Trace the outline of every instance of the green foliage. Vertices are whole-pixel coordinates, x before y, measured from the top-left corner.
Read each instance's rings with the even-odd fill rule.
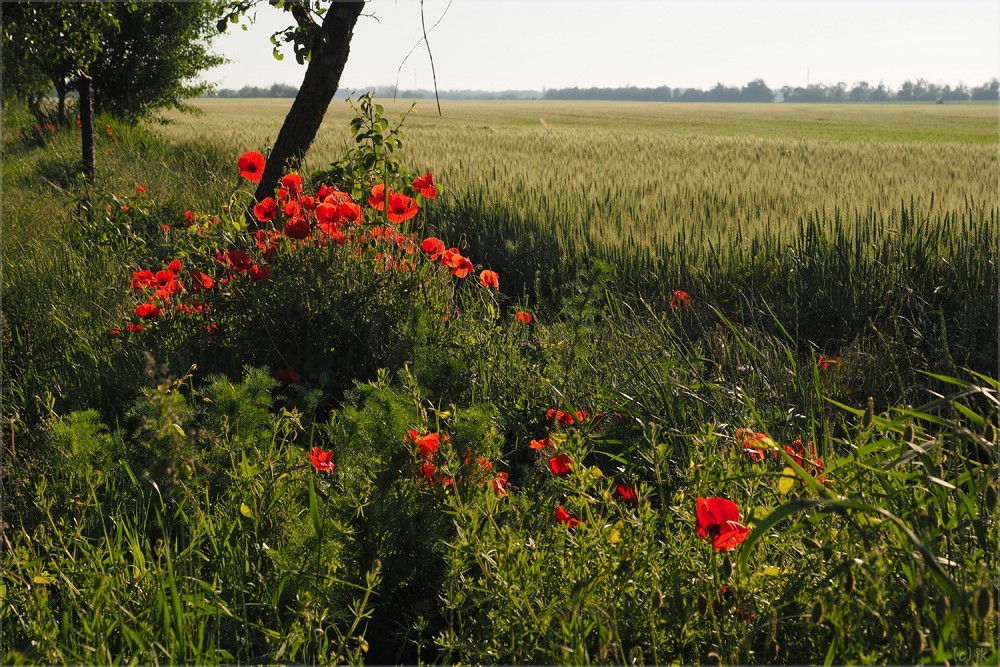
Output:
[[[67,120],[63,105],[81,70],[90,73],[93,78],[95,108],[131,121],[149,117],[158,109],[171,108],[186,111],[196,111],[185,100],[211,90],[212,85],[194,81],[203,71],[223,63],[224,59],[207,51],[210,41],[216,34],[211,24],[225,3],[215,1],[191,3],[7,3],[4,8],[3,53],[3,76],[9,93],[29,100],[37,117],[41,118],[45,112],[40,101],[55,86],[59,99],[59,121],[65,124]]]
[[[653,297],[622,278],[626,271],[590,258],[556,280],[544,300],[514,298],[453,273],[412,246],[418,231],[458,239],[458,229],[430,229],[422,216],[395,227],[371,207],[344,243],[283,236],[284,213],[261,227],[264,248],[247,224],[248,193],[231,194],[233,160],[213,146],[174,146],[111,121],[103,145],[111,171],[92,188],[66,174],[73,130],[59,129],[38,146],[20,146],[5,163],[5,223],[33,231],[4,244],[3,356],[4,466],[5,567],[0,575],[4,663],[656,663],[932,663],[994,660],[996,649],[998,393],[997,379],[958,368],[942,338],[927,349],[948,373],[920,369],[916,352],[890,365],[868,340],[846,340],[835,350],[802,335],[809,327],[833,327],[853,309],[873,298],[846,267],[864,267],[883,284],[898,283],[875,320],[957,314],[892,256],[903,252],[942,285],[982,280],[992,269],[972,265],[957,226],[920,245],[933,228],[914,219],[891,241],[830,239],[805,226],[801,246],[765,245],[661,286]],[[699,537],[698,498],[730,499],[747,531],[730,553]],[[187,290],[155,298],[129,274],[146,269],[173,275],[173,259]],[[366,188],[387,178],[369,169],[370,135],[343,165]],[[270,280],[254,280],[223,259],[233,249],[270,271]],[[715,302],[706,275],[729,276],[740,298]],[[867,243],[875,255],[838,267],[838,256]],[[152,299],[164,307],[160,317],[141,319],[134,309]],[[193,271],[210,273],[216,287],[195,292]],[[899,329],[879,328],[891,344],[910,345]],[[760,297],[783,277],[786,299]],[[951,269],[931,256],[951,243]],[[392,190],[410,192],[402,165]],[[920,401],[898,402],[895,382]],[[210,311],[185,312],[203,299]],[[390,243],[373,229],[393,229]]]
[[[225,59],[208,51],[211,40],[217,34],[212,23],[221,10],[223,2],[209,2],[153,3],[130,6],[121,3],[114,8],[119,29],[114,33],[105,35],[100,56],[89,69],[94,81],[95,108],[123,119],[132,120],[148,118],[158,110],[170,108],[192,112],[198,109],[184,102],[211,90],[211,84],[197,80],[201,73],[224,63]]]
[[[356,105],[352,98],[347,100],[355,114],[350,123],[350,128],[356,146],[348,150],[340,160],[331,164],[328,169],[313,173],[312,178],[313,183],[337,183],[358,200],[365,198],[374,186],[380,184],[409,182],[410,175],[396,151],[402,147],[404,139],[402,124],[415,107],[415,103],[400,116],[400,120],[392,128],[384,116],[384,107],[374,101],[374,93],[370,91],[358,97]]]

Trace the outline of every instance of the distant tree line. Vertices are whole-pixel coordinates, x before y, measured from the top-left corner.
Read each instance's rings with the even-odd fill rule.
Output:
[[[980,86],[970,88],[961,82],[955,86],[934,84],[922,78],[915,81],[906,80],[898,90],[889,89],[882,82],[874,86],[862,80],[849,87],[843,81],[834,85],[814,84],[803,87],[784,86],[773,90],[761,79],[754,79],[742,87],[726,86],[721,83],[710,89],[657,87],[581,88],[560,88],[541,91],[523,90],[488,91],[475,89],[438,91],[441,99],[509,100],[521,99],[686,102],[837,102],[943,101],[997,100],[1000,93],[1000,82],[994,78]],[[245,86],[239,89],[220,89],[208,95],[224,98],[294,98],[298,90],[294,85],[275,83],[269,87]],[[434,90],[418,89],[395,89],[389,85],[373,88],[379,98],[434,99]],[[350,91],[341,88],[337,93],[338,97],[346,96]]]
[[[275,83],[269,87],[245,86],[239,89],[220,89],[205,95],[223,98],[295,98],[299,88],[286,84]],[[439,92],[440,99],[474,99],[478,100],[507,99],[537,99],[542,97],[542,91],[526,90],[510,90],[497,92],[481,90],[448,90]],[[391,98],[395,96],[402,99],[432,99],[436,96],[433,90],[419,89],[395,89],[390,86],[368,87],[363,90],[374,90],[377,98]],[[346,97],[349,92],[357,92],[341,88],[337,92],[337,97]]]
[[[784,86],[777,89],[770,89],[762,79],[756,79],[741,87],[727,86],[720,83],[708,90],[693,88],[672,88],[665,86],[654,88],[627,87],[619,88],[574,88],[548,89],[541,95],[544,100],[609,100],[677,102],[845,102],[940,101],[997,100],[1000,84],[996,78],[972,89],[961,83],[954,87],[935,84],[921,78],[916,81],[905,81],[897,92],[881,83],[874,87],[866,81],[857,82],[850,89],[843,81],[834,85],[814,84],[803,87]]]

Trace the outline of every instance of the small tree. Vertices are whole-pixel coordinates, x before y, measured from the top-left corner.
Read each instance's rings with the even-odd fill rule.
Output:
[[[133,7],[120,3],[113,4],[118,30],[106,31],[103,52],[89,69],[94,81],[95,109],[129,120],[148,117],[157,109],[172,108],[188,112],[196,109],[183,101],[211,91],[211,85],[196,79],[201,72],[225,63],[227,59],[209,52],[210,40],[218,35],[212,20],[223,10],[224,2],[164,2],[146,3]]]
[[[55,3],[3,2],[2,6],[3,42],[3,74],[5,91],[27,99],[32,110],[38,117],[44,113],[39,101],[54,88],[57,94],[57,114],[59,122],[66,124],[65,103],[66,97],[81,71],[87,72],[100,55],[107,36],[118,29],[118,22],[112,3]]]

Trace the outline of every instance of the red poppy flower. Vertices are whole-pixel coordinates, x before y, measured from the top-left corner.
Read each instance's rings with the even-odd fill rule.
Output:
[[[307,238],[310,234],[309,222],[302,216],[290,218],[284,226],[284,234],[288,237],[301,240]]]
[[[521,311],[517,311],[516,316],[517,321],[523,324],[528,324],[533,320],[532,315],[528,312]]]
[[[336,465],[333,461],[334,451],[326,451],[317,446],[314,446],[310,455],[310,459],[316,471],[334,473]]]
[[[683,308],[691,308],[691,298],[684,290],[677,290],[673,292],[672,297],[669,302],[670,307],[674,309]]]
[[[271,275],[270,268],[266,266],[262,266],[255,264],[250,269],[249,274],[250,278],[254,281],[270,280]]]
[[[542,439],[532,439],[529,446],[531,449],[538,450],[544,449],[550,442],[548,438]]]
[[[440,442],[440,433],[434,432],[420,436],[416,430],[408,430],[409,441],[417,446],[419,455],[430,460],[438,450]]]
[[[789,454],[798,465],[802,466],[806,455],[806,451],[800,439],[796,439],[791,446],[787,445],[782,445],[782,450]],[[775,457],[780,457],[779,453],[775,450]]]
[[[506,497],[506,488],[508,481],[510,475],[506,472],[500,472],[491,482],[492,487],[499,497]]]
[[[274,376],[278,381],[285,385],[294,384],[300,384],[303,382],[303,378],[292,368],[288,367],[274,372]]]
[[[137,191],[141,194],[145,194],[146,190],[145,186],[141,184],[137,184],[136,189],[137,187]]]
[[[437,192],[433,175],[428,171],[424,176],[415,178],[412,183],[414,189],[420,193],[424,198],[432,199],[436,197]]]
[[[193,291],[203,291],[211,290],[214,285],[213,279],[208,275],[199,271],[193,271],[191,274],[192,279]]]
[[[253,212],[258,221],[263,222],[267,222],[273,220],[277,213],[277,203],[273,197],[268,197],[254,205]]]
[[[480,281],[483,286],[488,288],[492,288],[499,291],[499,276],[495,271],[489,270],[485,270],[480,273]]]
[[[132,288],[138,291],[140,291],[150,286],[155,283],[155,275],[150,270],[146,269],[138,272],[133,272],[133,277],[131,283]]]
[[[219,261],[228,266],[241,273],[248,271],[252,263],[249,254],[242,250],[230,250],[223,253],[219,253],[218,257]]]
[[[190,210],[186,210],[184,216],[185,214],[185,220],[189,223],[193,222],[194,220],[194,215],[192,211]]]
[[[144,325],[140,324],[135,324],[130,322],[126,325],[129,332],[134,333],[144,330]]]
[[[570,515],[564,507],[560,505],[556,510],[555,515],[557,520],[571,529],[577,526],[580,522],[578,519]]]
[[[821,370],[827,371],[840,364],[841,357],[837,356],[826,356],[822,355],[818,358],[817,365]]]
[[[363,213],[361,207],[356,203],[348,201],[339,202],[339,215],[345,222],[349,222],[357,225],[361,223],[363,218]]]
[[[731,500],[719,497],[707,498],[698,497],[696,501],[697,533],[702,539],[707,539],[710,534],[713,538],[713,545],[716,551],[730,551],[736,548],[746,537],[749,533],[749,529],[740,522],[740,515],[737,505]]]
[[[401,193],[392,193],[388,199],[388,210],[387,217],[390,222],[397,224],[410,219],[416,216],[418,212],[418,208],[415,201],[411,198]]]
[[[758,449],[752,448],[754,447],[744,446],[742,450],[744,456],[752,461],[757,462],[763,461],[764,457],[764,452]]]
[[[419,470],[420,473],[425,479],[428,483],[433,483],[434,479],[433,478],[436,468],[430,461],[424,461],[421,466]]]
[[[136,307],[135,314],[139,317],[145,319],[151,319],[159,316],[161,312],[159,307],[152,303],[147,302]]]
[[[265,158],[261,153],[253,151],[242,153],[238,160],[237,165],[241,176],[251,182],[259,182],[262,177],[262,173],[265,163]]]
[[[468,274],[474,270],[474,266],[468,258],[462,256],[457,248],[450,248],[441,255],[441,260],[444,265],[450,268],[453,275],[458,278],[465,278]]]
[[[290,173],[283,176],[281,180],[281,186],[287,190],[296,194],[300,194],[302,190],[302,177],[298,174]]]
[[[569,474],[571,470],[571,465],[572,461],[568,455],[563,454],[562,454],[549,458],[548,465],[554,476],[564,476]]]
[[[112,328],[108,330],[108,335],[112,337],[116,337],[121,335],[121,329],[117,327]]]
[[[173,259],[168,265],[167,270],[176,275],[181,271],[182,265],[179,259]]]
[[[428,237],[423,240],[420,246],[423,251],[429,255],[429,257],[432,261],[436,261],[445,251],[445,246],[442,240],[435,237]]]
[[[551,407],[546,414],[547,418],[551,419],[555,419],[557,423],[563,426],[570,426],[574,424],[574,418],[572,414]],[[586,418],[586,413],[578,412],[577,416],[582,420]]]
[[[637,502],[637,497],[634,489],[632,486],[623,484],[615,484],[615,493],[626,502]]]
[[[384,210],[385,204],[385,184],[376,184],[371,190],[371,195],[368,200],[368,205],[378,211]]]
[[[763,432],[755,432],[751,429],[745,428],[740,428],[735,432],[734,437],[741,446],[745,449],[754,449],[759,450],[772,448],[767,442],[769,437]]]

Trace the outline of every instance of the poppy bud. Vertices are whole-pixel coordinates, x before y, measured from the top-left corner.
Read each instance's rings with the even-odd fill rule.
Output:
[[[974,605],[973,609],[975,614],[978,619],[987,619],[993,610],[993,597],[991,591],[986,587],[978,587],[974,593]]]
[[[997,427],[991,423],[986,426],[983,434],[983,438],[989,443],[996,445],[997,443]]]
[[[921,653],[926,647],[925,635],[919,627],[915,627],[909,638],[909,645],[910,655],[914,657]]]
[[[862,423],[863,428],[867,429],[871,427],[873,421],[874,411],[874,401],[872,397],[868,397],[866,410],[865,410]]]
[[[947,598],[943,596],[940,596],[935,599],[934,608],[935,606],[935,615],[939,618],[944,618],[948,612],[949,604]]]
[[[996,507],[998,500],[998,496],[997,489],[995,484],[988,484],[985,490],[985,495],[986,507],[991,509]]]
[[[925,585],[921,583],[914,588],[913,593],[913,601],[918,609],[922,609],[927,601],[927,590]]]
[[[802,543],[808,548],[814,549],[818,549],[822,548],[821,543],[809,536],[804,536],[802,539]]]
[[[817,625],[823,620],[824,612],[824,606],[822,600],[817,600],[813,606],[811,612],[811,621],[813,625]]]
[[[697,610],[699,615],[703,615],[707,613],[708,607],[708,602],[707,598],[703,595],[699,595],[697,602]]]
[[[908,443],[913,441],[914,435],[914,429],[912,424],[907,424],[904,430],[903,435],[903,440]]]
[[[856,582],[855,577],[852,570],[847,570],[844,583],[844,592],[850,594],[853,590]]]
[[[723,566],[722,570],[724,577],[728,579],[732,577],[733,570],[733,566],[731,561],[727,556],[723,561]]]

